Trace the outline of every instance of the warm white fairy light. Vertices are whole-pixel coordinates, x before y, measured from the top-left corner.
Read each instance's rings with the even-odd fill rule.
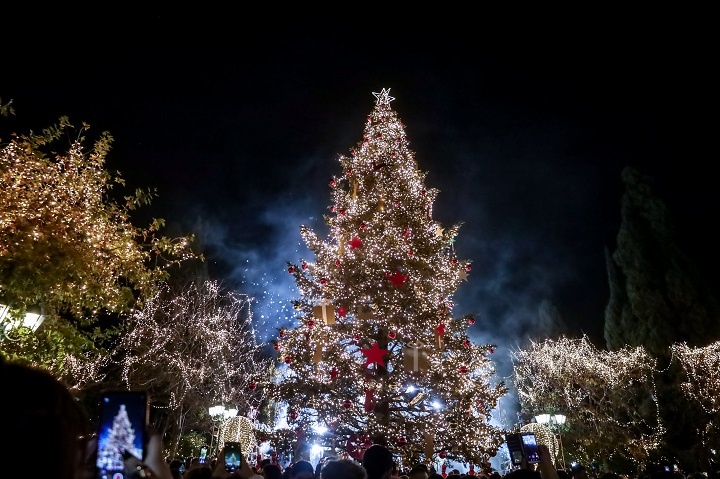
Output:
[[[241,416],[257,409],[264,394],[262,384],[266,382],[272,367],[268,361],[261,359],[260,346],[256,341],[250,308],[251,298],[223,289],[219,282],[207,280],[203,282],[190,282],[180,292],[162,283],[158,293],[147,301],[143,309],[136,311],[130,319],[128,327],[112,355],[122,367],[122,376],[129,388],[148,390],[154,403],[168,405],[167,415],[178,423],[189,410],[206,410],[212,404],[235,404]]]
[[[81,355],[86,349],[87,337],[81,334],[71,337],[75,325],[55,313],[60,310],[73,315],[77,323],[88,331],[96,320],[93,316],[102,310],[123,314],[143,297],[152,295],[155,283],[167,277],[167,266],[194,257],[188,246],[192,237],[171,239],[159,236],[159,231],[164,225],[160,218],[145,228],[137,228],[129,220],[132,211],[149,203],[155,193],[148,191],[137,191],[119,204],[111,200],[111,188],[124,184],[122,177],[110,175],[103,167],[113,138],[105,132],[88,152],[82,144],[89,127],[85,124],[66,152],[58,153],[54,140],[67,140],[65,131],[77,131],[62,117],[58,126],[46,129],[39,135],[15,136],[0,149],[0,276],[0,295],[12,304],[21,305],[44,303],[48,317],[39,333],[51,330],[46,340],[52,344],[43,348],[36,344],[31,355],[43,350],[51,351],[56,357],[47,360],[54,361],[64,353]],[[37,334],[31,337],[37,341],[43,335]],[[12,347],[19,347],[21,342],[15,342]]]
[[[325,218],[331,234],[324,240],[308,227],[301,227],[301,234],[315,257],[289,266],[302,297],[296,304],[300,326],[283,334],[276,343],[282,368],[274,390],[276,401],[289,403],[288,423],[302,438],[319,440],[342,449],[351,435],[382,436],[407,461],[434,460],[423,452],[429,447],[431,457],[444,450],[448,458],[476,464],[485,453],[493,454],[504,440],[500,431],[490,424],[492,412],[507,389],[494,375],[494,369],[489,357],[495,346],[473,344],[468,337],[469,318],[452,318],[453,295],[470,268],[470,261],[457,258],[453,244],[460,225],[445,227],[432,219],[432,206],[439,191],[424,186],[425,173],[419,170],[400,121],[390,105],[389,89],[383,89],[366,123],[363,140],[349,157],[339,157],[343,173],[330,179],[332,207]],[[375,343],[388,352],[381,364],[367,363],[364,353]],[[313,315],[313,306],[329,302],[333,321],[330,325]],[[426,355],[417,371],[406,346],[415,346]],[[331,429],[324,437],[316,437],[310,426],[320,420]],[[407,393],[411,385],[424,395]],[[425,436],[432,430],[431,445]],[[442,405],[438,411],[433,406],[433,401]]]
[[[693,399],[710,415],[717,415],[720,411],[720,340],[707,346],[693,348],[684,343],[677,343],[672,346],[673,357],[678,360],[686,376],[681,385],[683,392]]]
[[[587,461],[597,460],[622,450],[636,461],[643,462],[658,445],[665,430],[660,419],[654,379],[655,361],[643,348],[626,348],[611,352],[598,350],[585,335],[578,339],[563,337],[557,340],[531,341],[528,348],[511,351],[514,368],[514,382],[521,404],[535,411],[563,411],[574,435],[563,436],[571,441],[575,438],[592,437],[591,446],[577,444],[576,452],[587,455],[581,459]],[[640,406],[646,402],[652,405],[651,413],[642,414]],[[564,448],[569,449],[567,439]]]

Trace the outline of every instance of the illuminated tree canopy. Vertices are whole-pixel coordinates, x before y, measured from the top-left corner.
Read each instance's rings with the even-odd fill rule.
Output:
[[[231,405],[237,408],[241,415],[252,415],[259,407],[264,395],[262,384],[266,383],[272,371],[272,361],[262,357],[252,324],[251,301],[247,296],[224,290],[218,281],[189,282],[179,291],[163,283],[154,297],[145,302],[144,307],[131,315],[124,333],[109,357],[109,364],[119,366],[124,387],[148,391],[158,416],[163,419],[162,429],[168,431],[167,445],[174,445],[184,430],[194,427],[201,429],[208,424],[207,408],[216,404]]]
[[[64,116],[58,124],[37,134],[15,135],[0,149],[0,299],[13,306],[16,315],[32,304],[42,304],[48,317],[36,334],[25,334],[22,341],[6,342],[2,345],[8,354],[42,364],[56,371],[62,370],[67,354],[81,355],[96,345],[95,341],[114,332],[111,323],[98,328],[98,317],[103,314],[122,314],[142,305],[142,298],[153,296],[157,282],[167,279],[170,267],[197,256],[191,250],[192,236],[169,238],[160,234],[165,220],[155,219],[148,227],[138,228],[131,223],[130,216],[133,210],[149,204],[155,193],[148,190],[136,190],[134,194],[124,196],[123,203],[117,203],[110,194],[115,186],[124,186],[123,178],[105,171],[105,163],[113,138],[105,131],[90,150],[86,150],[84,136],[90,127],[85,124],[77,131]],[[53,146],[76,130],[79,134],[72,140],[66,152],[58,153]]]
[[[656,362],[642,347],[626,348],[611,352],[598,350],[584,335],[581,339],[562,338],[531,343],[527,348],[512,351],[515,386],[521,403],[535,412],[561,413],[566,415],[569,432],[565,445],[567,449],[573,449],[577,457],[587,463],[616,455],[624,455],[637,463],[645,462],[653,450],[657,448],[664,433],[664,427],[660,420],[654,380]]]

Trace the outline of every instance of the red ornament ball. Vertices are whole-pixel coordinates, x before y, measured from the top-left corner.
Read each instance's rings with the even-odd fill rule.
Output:
[[[475,318],[473,317],[468,317],[467,321],[469,325],[471,325],[475,324]]]
[[[466,348],[470,346],[470,344],[469,340],[466,339],[462,341],[464,342],[462,343],[465,348],[466,346]]]
[[[306,270],[308,267],[306,263],[302,263],[301,267],[302,267],[303,270]]]
[[[287,364],[293,363],[292,362],[293,360],[291,356],[287,356],[284,358],[284,362]]]
[[[355,334],[353,338],[356,341],[360,341],[361,337],[360,334]]]
[[[368,227],[366,223],[362,223],[360,226],[360,229],[364,231],[364,230],[368,229],[366,228]]]
[[[456,258],[453,258],[451,261],[452,264],[457,264],[457,262],[458,262]]]
[[[343,408],[348,409],[352,408],[353,404],[352,405],[352,401],[345,399],[342,404]]]
[[[281,338],[285,338],[286,334],[286,332],[285,331],[281,331],[279,334],[280,339]]]
[[[295,271],[294,267],[289,267],[288,269],[288,273],[291,274],[293,274]]]
[[[406,438],[401,436],[397,438],[397,442],[399,445],[403,445],[407,444],[407,440]]]
[[[291,411],[289,414],[289,418],[293,421],[297,419],[298,415],[297,411]]]
[[[470,264],[468,264],[465,266],[465,270],[469,272],[469,270],[470,272],[472,268]]]
[[[391,332],[388,332],[388,338],[395,340],[397,333],[393,331],[389,331]]]
[[[280,350],[280,345],[277,343],[276,342],[273,346],[274,349],[276,350]]]
[[[489,354],[493,354],[494,353],[494,349],[491,348],[488,350]]]
[[[335,267],[339,267],[341,266],[341,262],[340,260],[336,260],[335,265],[337,266]]]
[[[251,389],[255,389],[257,385],[256,382],[252,381],[248,382],[248,388]]]
[[[462,374],[466,374],[468,373],[468,369],[467,366],[463,365],[459,367],[459,372]]]
[[[442,451],[439,453],[439,457],[442,458],[446,458],[447,454],[445,451]]]
[[[313,328],[315,326],[315,322],[314,320],[310,320],[307,322],[307,326],[310,328]]]

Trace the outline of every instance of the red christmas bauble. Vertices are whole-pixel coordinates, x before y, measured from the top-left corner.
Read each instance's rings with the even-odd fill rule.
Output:
[[[447,454],[445,451],[442,451],[439,453],[439,457],[442,458],[446,458]]]
[[[337,266],[335,267],[339,267],[341,266],[341,262],[340,260],[336,260],[335,265]]]
[[[353,404],[352,405],[352,401],[345,399],[342,404],[343,408],[348,409],[352,408]]]
[[[472,268],[470,264],[467,264],[465,267],[466,271],[469,271],[467,272],[471,271]]]
[[[360,341],[361,337],[360,334],[355,334],[353,338],[356,341]]]
[[[388,334],[388,336],[389,338],[394,340],[396,337],[396,332],[392,331],[391,330]]]
[[[468,320],[468,324],[472,325],[475,324],[475,318],[473,317],[468,317],[467,322]]]
[[[248,388],[251,389],[255,389],[257,385],[256,382],[252,381],[248,382]]]
[[[330,181],[329,184],[331,187],[334,186],[335,186],[335,181],[334,179]]]
[[[455,258],[454,257],[451,261],[452,264],[457,264],[457,259]]]
[[[493,354],[494,353],[494,349],[491,348],[488,350],[489,354]]]
[[[325,285],[328,281],[326,278],[322,278],[321,280],[320,278],[320,283],[321,285]]]
[[[293,363],[292,362],[293,360],[291,356],[287,356],[284,358],[284,362],[287,364]]]
[[[291,421],[295,421],[297,419],[298,415],[297,411],[292,411],[289,413],[289,417]]]
[[[362,223],[360,226],[360,229],[364,231],[364,230],[368,229],[366,228],[368,227],[366,223]]]
[[[281,338],[284,338],[286,336],[286,332],[285,331],[281,331],[279,334],[280,339]]]
[[[310,328],[313,328],[315,324],[315,321],[314,320],[310,320],[307,322],[307,326]]]
[[[463,346],[467,348],[470,344],[469,340],[465,339],[464,341],[463,339]]]
[[[397,438],[397,442],[399,445],[403,445],[407,444],[407,440],[406,438],[401,436]]]
[[[302,263],[301,267],[302,267],[303,270],[306,270],[308,267],[306,263]]]
[[[275,343],[273,346],[274,349],[276,350],[280,350],[281,347],[280,346],[278,343]]]
[[[288,269],[288,273],[291,274],[293,274],[295,271],[294,267],[289,267]]]
[[[468,373],[468,369],[467,366],[463,365],[459,367],[459,372],[462,374],[466,374]]]

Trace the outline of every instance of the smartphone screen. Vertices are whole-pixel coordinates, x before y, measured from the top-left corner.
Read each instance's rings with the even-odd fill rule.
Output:
[[[206,464],[207,454],[208,449],[207,446],[202,446],[200,449],[200,453],[198,459],[198,463],[201,464]]]
[[[124,456],[129,454],[141,460],[145,458],[146,439],[145,435],[148,422],[148,404],[146,392],[122,391],[105,392],[101,397],[98,422],[96,473],[96,479],[125,479]]]
[[[226,470],[228,471],[232,471],[240,469],[241,465],[242,457],[241,444],[238,442],[225,442],[224,452],[225,456],[224,455]]]
[[[536,437],[534,433],[521,433],[522,445],[525,458],[528,464],[532,464],[540,462],[540,454],[538,446]]]

